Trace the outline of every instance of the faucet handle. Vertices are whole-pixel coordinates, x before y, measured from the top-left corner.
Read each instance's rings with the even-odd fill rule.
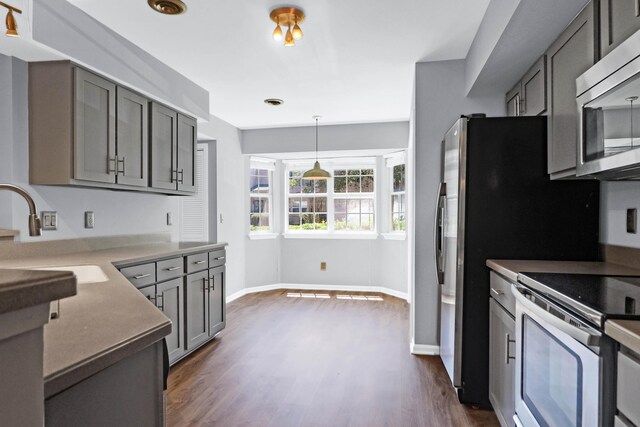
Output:
[[[41,221],[37,214],[30,214],[29,217],[29,235],[32,236],[40,236],[41,234],[42,224],[41,226]]]

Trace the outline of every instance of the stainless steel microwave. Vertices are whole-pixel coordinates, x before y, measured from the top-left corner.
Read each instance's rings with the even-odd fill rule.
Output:
[[[577,176],[592,176],[603,180],[640,179],[640,30],[624,42],[577,79],[577,102],[579,121],[579,137],[577,151]]]

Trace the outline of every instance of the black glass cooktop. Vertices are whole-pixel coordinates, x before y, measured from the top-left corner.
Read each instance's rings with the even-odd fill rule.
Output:
[[[601,323],[608,318],[619,318],[640,319],[640,277],[590,275],[555,273],[521,273],[518,280],[526,285],[546,294],[553,299],[580,312],[590,311],[601,316]]]

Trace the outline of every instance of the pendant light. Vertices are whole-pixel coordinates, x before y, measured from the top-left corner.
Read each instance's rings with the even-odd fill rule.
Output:
[[[8,10],[5,21],[6,27],[6,36],[13,37],[19,37],[18,28],[13,12],[20,14],[23,12],[19,9],[14,7],[0,1],[0,5]]]
[[[302,178],[312,180],[325,180],[331,178],[331,174],[327,171],[322,169],[318,160],[318,121],[321,116],[314,116],[315,122],[315,144],[316,160],[312,169],[308,170],[303,174]]]

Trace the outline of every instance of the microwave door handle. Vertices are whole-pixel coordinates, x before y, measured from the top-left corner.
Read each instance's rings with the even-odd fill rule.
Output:
[[[535,314],[554,327],[565,333],[586,346],[597,347],[599,344],[601,333],[585,323],[576,321],[583,327],[576,327],[553,315],[525,297],[524,292],[528,292],[560,312],[566,312],[563,308],[537,293],[531,291],[530,289],[518,284],[512,284],[512,292],[516,299],[517,303],[521,304],[528,312]]]
[[[434,257],[438,284],[444,284],[444,274],[441,268],[441,260],[443,247],[442,242],[442,225],[443,221],[442,214],[443,216],[442,202],[444,198],[445,190],[445,184],[440,182],[437,197],[434,228]]]

